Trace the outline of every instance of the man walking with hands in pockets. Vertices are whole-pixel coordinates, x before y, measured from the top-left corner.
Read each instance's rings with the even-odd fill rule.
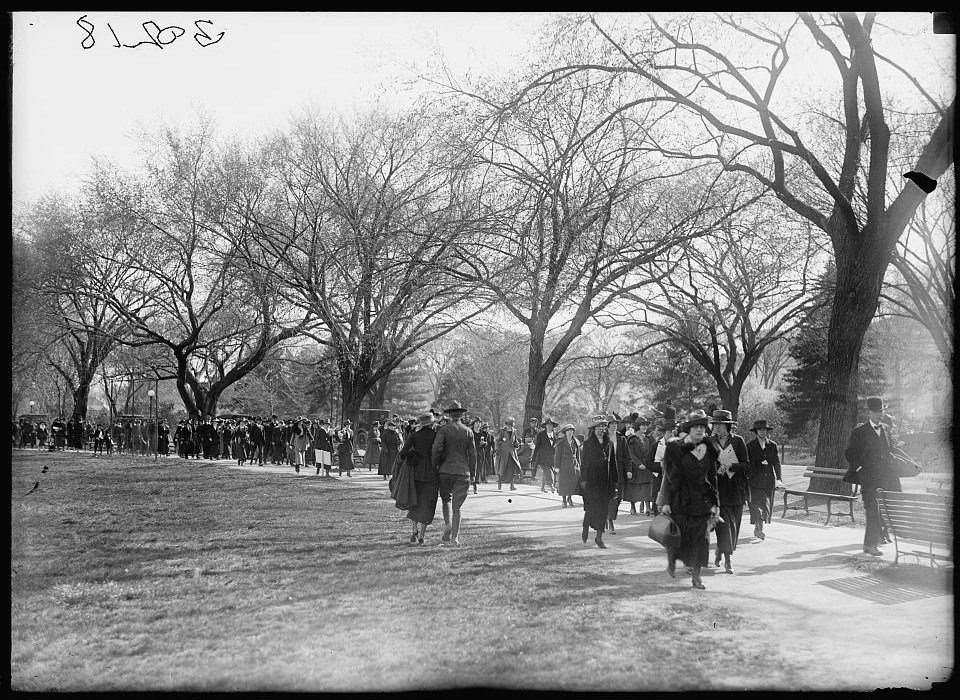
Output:
[[[439,494],[441,499],[445,527],[441,543],[459,544],[458,537],[461,519],[461,507],[467,496],[471,479],[475,473],[477,461],[476,447],[472,431],[460,421],[467,410],[455,401],[444,411],[451,419],[439,429],[432,450],[433,463],[437,465],[439,478]]]

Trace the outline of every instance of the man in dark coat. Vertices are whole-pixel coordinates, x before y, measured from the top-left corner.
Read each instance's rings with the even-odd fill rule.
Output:
[[[750,466],[747,447],[742,437],[731,432],[736,423],[732,419],[732,412],[724,410],[715,410],[712,414],[711,423],[713,431],[707,439],[712,441],[718,453],[718,467],[717,480],[721,522],[716,526],[717,542],[715,565],[719,568],[722,553],[724,560],[725,573],[733,574],[731,558],[737,546],[744,503],[748,500],[746,473]]]
[[[468,494],[470,482],[476,472],[477,456],[476,447],[472,432],[461,420],[468,409],[455,400],[444,412],[450,417],[450,421],[439,429],[432,448],[432,462],[437,466],[439,478],[439,495],[441,500],[445,527],[441,542],[457,545],[461,519],[461,508]]]
[[[776,487],[782,487],[781,468],[777,443],[768,438],[770,429],[765,419],[758,419],[750,429],[757,438],[747,444],[749,467],[746,473],[749,497],[750,523],[755,525],[754,536],[761,540],[765,539],[763,524],[771,522],[774,495]]]
[[[844,480],[859,483],[865,511],[866,522],[863,548],[864,552],[873,556],[881,556],[881,523],[876,488],[900,491],[899,477],[892,473],[890,456],[892,444],[889,431],[881,422],[883,410],[882,398],[874,396],[865,400],[869,419],[855,428],[851,434],[845,457],[849,465]]]
[[[198,431],[204,459],[213,459],[214,441],[217,436],[216,431],[212,423],[210,415],[203,416],[203,421],[200,425]]]
[[[265,440],[264,429],[261,416],[250,422],[248,435],[252,448],[252,454],[250,458],[251,464],[255,461],[261,466],[263,465],[264,455],[264,446]]]

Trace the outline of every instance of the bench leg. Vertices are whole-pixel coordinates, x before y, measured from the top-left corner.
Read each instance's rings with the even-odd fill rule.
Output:
[[[783,497],[783,511],[781,517],[784,518],[787,511],[787,494],[788,493],[784,492]]]
[[[832,516],[832,498],[827,497],[827,504],[828,516],[825,525],[829,525],[830,520]]]
[[[848,502],[849,508],[849,514],[851,519],[851,523],[855,523],[855,520],[853,512],[853,500],[849,500]]]
[[[808,501],[807,495],[803,497],[804,501],[804,507],[806,515],[809,516]]]

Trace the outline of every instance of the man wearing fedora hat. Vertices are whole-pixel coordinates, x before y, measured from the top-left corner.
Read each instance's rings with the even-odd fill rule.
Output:
[[[748,500],[747,491],[746,472],[749,468],[749,459],[746,445],[742,437],[733,433],[732,429],[736,424],[730,411],[722,410],[713,410],[711,421],[713,432],[707,439],[712,441],[718,452],[718,471],[717,475],[721,522],[716,527],[717,542],[715,564],[719,568],[722,553],[724,560],[725,573],[733,574],[731,558],[737,546],[744,502]]]
[[[747,479],[749,499],[750,523],[755,525],[754,536],[761,540],[765,539],[763,524],[771,522],[773,500],[776,487],[782,487],[781,468],[777,443],[768,438],[770,428],[764,418],[755,421],[750,429],[757,437],[747,444],[749,467],[747,471]]]
[[[432,448],[432,459],[438,470],[439,478],[439,494],[442,504],[445,527],[441,542],[457,545],[461,519],[461,507],[467,496],[471,480],[475,475],[477,456],[475,442],[472,432],[461,420],[467,409],[455,400],[444,412],[450,417],[450,421],[439,429]]]
[[[884,544],[876,488],[900,491],[899,478],[892,472],[890,455],[892,447],[891,433],[882,422],[884,405],[881,396],[870,396],[866,401],[868,420],[854,428],[844,455],[848,463],[848,469],[843,481],[859,483],[864,506],[866,519],[863,551],[873,556],[881,556],[880,546]]]

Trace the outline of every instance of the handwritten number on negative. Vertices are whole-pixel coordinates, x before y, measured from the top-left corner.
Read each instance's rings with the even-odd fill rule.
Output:
[[[211,45],[218,43],[224,36],[225,32],[221,31],[215,40],[211,37],[200,27],[200,23],[212,24],[212,21],[208,20],[195,20],[194,24],[198,31],[198,33],[194,34],[194,39],[200,46],[205,48]],[[201,35],[207,42],[206,44],[201,40]]]
[[[87,32],[87,35],[81,41],[82,48],[86,50],[92,48],[95,44],[95,39],[93,36],[94,25],[90,22],[86,20],[87,15],[83,15],[78,19],[76,23],[79,27]],[[86,26],[80,23],[84,23],[90,26]]]

